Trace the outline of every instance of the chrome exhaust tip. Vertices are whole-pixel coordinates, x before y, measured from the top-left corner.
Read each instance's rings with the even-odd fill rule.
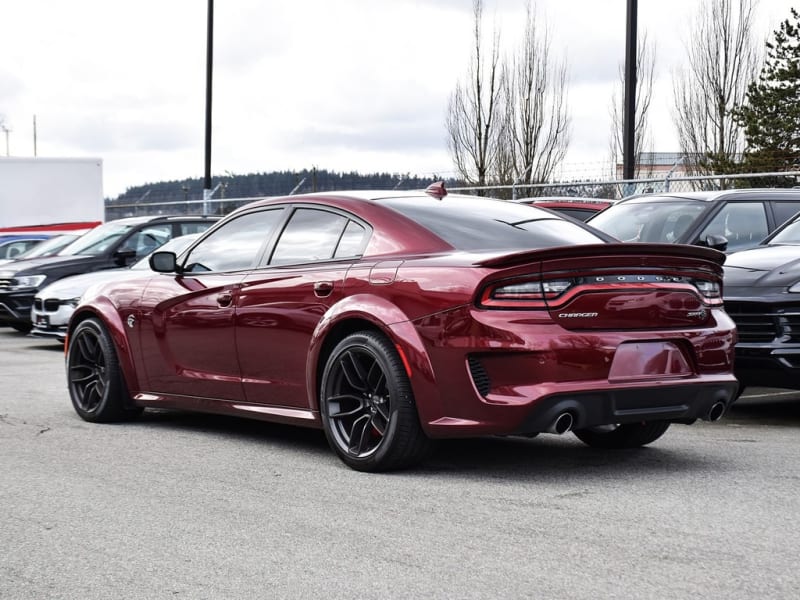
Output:
[[[726,410],[726,406],[724,402],[718,401],[712,405],[707,414],[706,419],[713,422],[721,419],[724,414]]]
[[[563,412],[556,417],[546,431],[554,434],[561,435],[568,432],[572,429],[574,421],[572,414],[569,412]]]

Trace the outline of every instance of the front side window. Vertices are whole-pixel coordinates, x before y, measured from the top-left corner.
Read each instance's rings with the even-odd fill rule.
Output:
[[[188,254],[184,263],[184,272],[221,272],[242,270],[254,267],[263,247],[270,239],[283,214],[283,208],[278,208],[244,214],[227,222],[206,237]]]
[[[762,202],[727,203],[712,220],[701,234],[700,240],[705,240],[708,235],[723,235],[728,241],[727,252],[731,252],[752,247],[758,244],[768,233],[768,229],[765,208]]]
[[[171,239],[172,233],[172,225],[167,223],[153,226],[149,226],[134,233],[121,245],[120,251],[134,251],[137,259],[148,255]]]

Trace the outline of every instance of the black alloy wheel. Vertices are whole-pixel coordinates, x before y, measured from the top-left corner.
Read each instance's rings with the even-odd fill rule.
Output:
[[[371,331],[365,331],[348,336],[338,344],[329,357],[322,378],[320,407],[326,436],[332,448],[347,465],[359,471],[383,471],[407,467],[420,461],[427,455],[431,447],[431,442],[422,431],[407,373],[397,351],[385,336]]]
[[[129,419],[139,414],[142,408],[127,408],[128,393],[112,341],[104,325],[98,319],[90,318],[80,323],[70,337],[67,355],[67,374],[69,391],[74,409],[84,420],[94,422],[109,422]]]

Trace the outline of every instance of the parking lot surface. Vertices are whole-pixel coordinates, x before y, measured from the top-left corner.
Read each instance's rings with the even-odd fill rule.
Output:
[[[650,447],[633,451],[603,451],[586,447],[571,435],[541,435],[533,439],[495,438],[445,442],[421,468],[393,474],[364,474],[349,470],[329,451],[322,432],[223,417],[159,411],[128,424],[96,425],[81,421],[71,408],[65,382],[62,351],[56,345],[0,328],[0,524],[0,599],[209,598],[717,598],[797,598],[800,581],[796,560],[800,553],[800,468],[800,394],[779,390],[751,389],[721,422],[676,425]]]

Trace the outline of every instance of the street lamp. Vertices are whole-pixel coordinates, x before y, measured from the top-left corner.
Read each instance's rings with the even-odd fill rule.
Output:
[[[188,195],[189,189],[190,189],[188,185],[184,184],[181,188],[184,194],[184,202],[188,202]]]

